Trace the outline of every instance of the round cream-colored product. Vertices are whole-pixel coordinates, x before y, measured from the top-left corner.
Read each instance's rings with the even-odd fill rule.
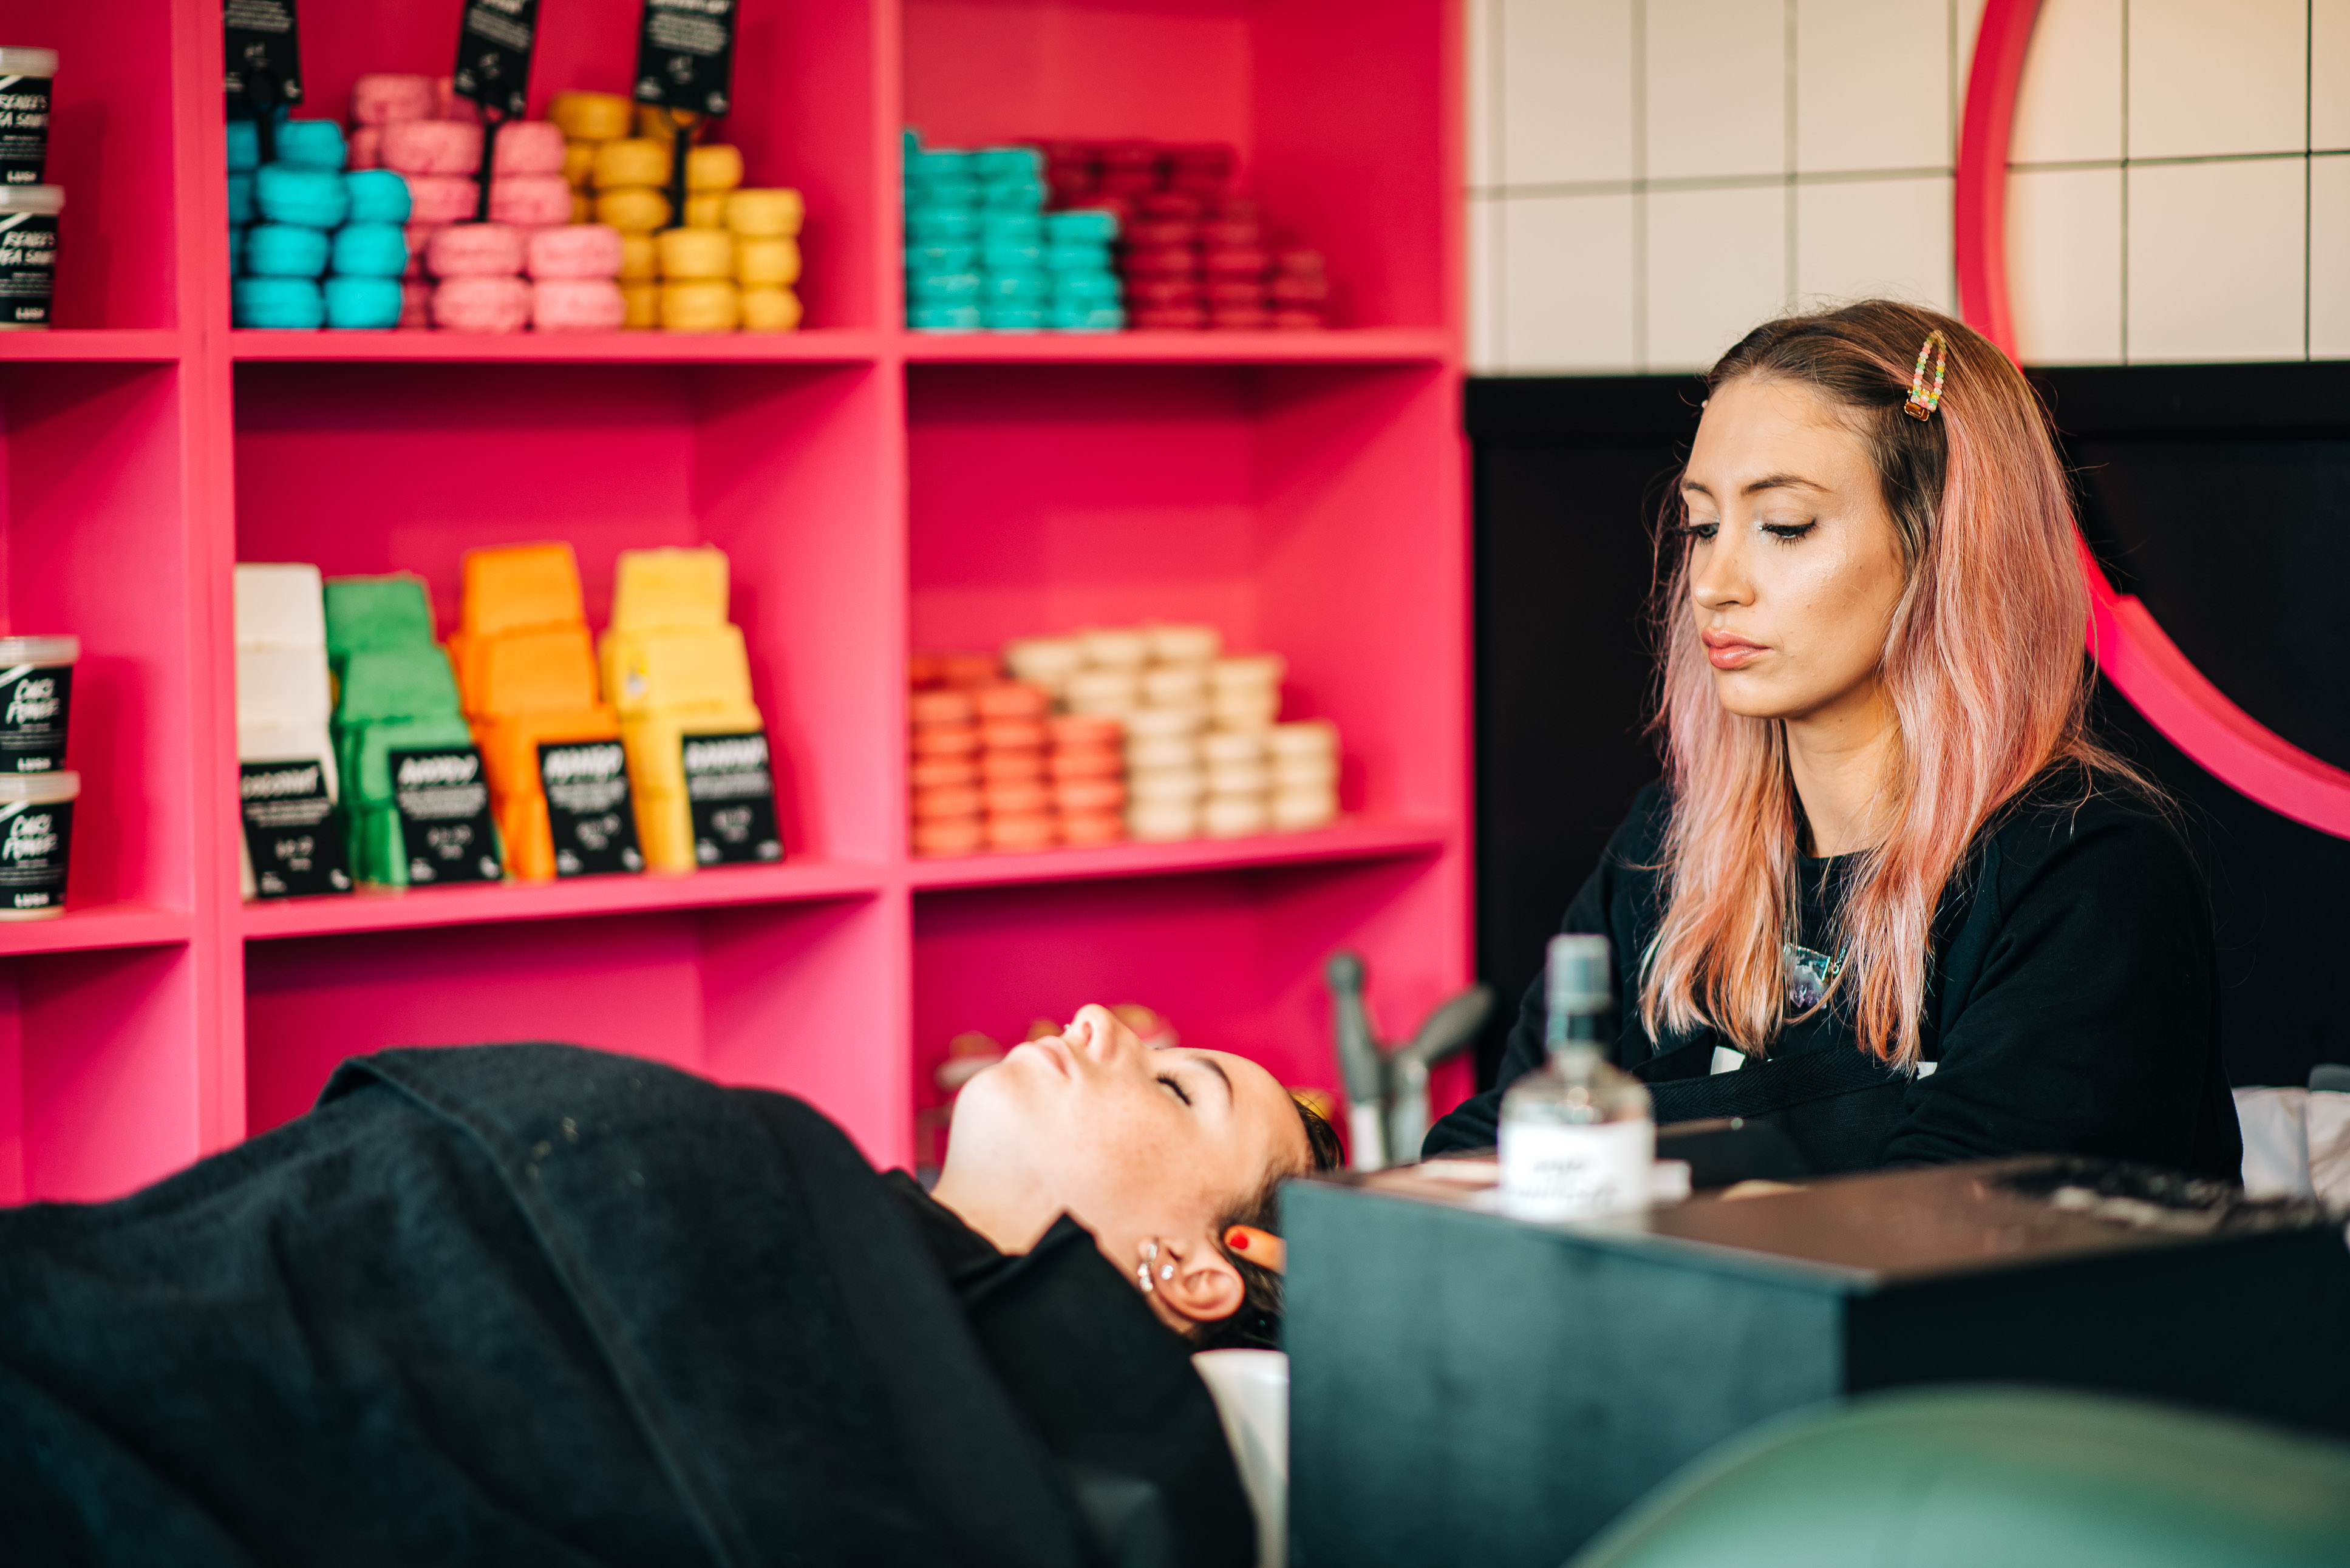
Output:
[[[1085,649],[1088,663],[1097,668],[1138,671],[1148,660],[1148,640],[1139,630],[1123,628],[1097,628],[1082,629],[1077,635]]]
[[[1263,794],[1270,787],[1272,775],[1269,770],[1260,762],[1210,762],[1207,768],[1208,787],[1211,794]]]
[[[1188,802],[1175,803],[1145,802],[1138,800],[1128,804],[1126,818],[1128,835],[1136,840],[1165,842],[1188,839],[1198,836],[1200,815],[1195,805]]]
[[[723,231],[680,228],[662,231],[657,236],[660,275],[666,280],[718,280],[732,277],[733,238]]]
[[[630,280],[620,283],[624,306],[623,330],[656,330],[660,325],[660,286],[656,281]]]
[[[670,150],[666,144],[648,138],[620,138],[600,142],[592,159],[590,171],[593,183],[603,192],[632,187],[657,187],[666,185],[671,174]]]
[[[724,208],[726,227],[743,237],[796,237],[804,222],[804,206],[799,191],[791,188],[737,189],[726,194]]]
[[[663,330],[677,332],[724,333],[735,330],[740,325],[740,302],[737,289],[731,281],[703,279],[663,283],[660,286],[660,318]]]
[[[1306,720],[1276,724],[1265,735],[1268,750],[1275,759],[1335,757],[1337,750],[1337,733],[1335,724],[1326,720]]]
[[[1151,659],[1161,663],[1199,664],[1213,659],[1222,649],[1222,634],[1214,626],[1201,624],[1152,624],[1144,628],[1149,640]]]
[[[1086,663],[1083,644],[1075,638],[1030,638],[1007,642],[1003,650],[1005,662],[1016,679],[1041,684],[1056,691]]]
[[[1207,716],[1204,708],[1197,706],[1154,707],[1136,708],[1128,718],[1126,732],[1129,739],[1191,737],[1204,727]]]
[[[670,221],[670,202],[660,192],[650,187],[638,186],[601,190],[595,200],[595,218],[626,234],[650,234],[664,229]]]
[[[1064,692],[1072,711],[1086,712],[1122,712],[1135,705],[1139,687],[1132,670],[1087,668],[1069,676]]]
[[[743,286],[789,286],[800,280],[802,259],[796,240],[783,238],[735,238],[735,277]]]
[[[1176,766],[1128,771],[1126,780],[1129,799],[1139,802],[1197,802],[1206,792],[1205,777],[1197,767]]]
[[[1285,673],[1285,661],[1280,655],[1268,653],[1216,659],[1210,666],[1210,683],[1217,691],[1243,689],[1255,690],[1277,684]]]
[[[724,144],[710,144],[690,148],[687,159],[687,187],[690,192],[730,192],[743,183],[743,160],[739,148]]]
[[[620,268],[616,276],[625,282],[650,281],[658,279],[660,269],[660,253],[656,237],[651,234],[623,234]]]
[[[1200,759],[1197,742],[1189,736],[1143,738],[1133,736],[1129,723],[1129,736],[1124,748],[1128,768],[1141,770],[1176,767],[1191,768],[1198,765]]]
[[[1146,701],[1155,705],[1196,704],[1203,701],[1206,695],[1205,668],[1201,665],[1160,664],[1146,668],[1142,675],[1142,691]]]
[[[795,293],[789,288],[764,286],[753,287],[745,286],[740,293],[743,329],[755,332],[787,332],[797,328],[803,315],[802,306]]]
[[[1269,814],[1272,826],[1278,831],[1299,831],[1326,826],[1336,818],[1337,812],[1336,794],[1333,788],[1279,789],[1270,796]]]
[[[560,128],[567,138],[578,141],[598,142],[628,136],[631,120],[632,100],[621,95],[582,91],[569,91],[555,94],[548,106],[547,117]]]
[[[723,217],[726,192],[690,192],[685,199],[684,226],[700,229],[724,230]]]
[[[1331,787],[1336,779],[1337,766],[1335,757],[1315,757],[1276,758],[1272,766],[1273,786],[1275,790],[1322,788]]]
[[[1211,732],[1201,738],[1201,747],[1202,759],[1211,764],[1233,763],[1262,764],[1265,755],[1264,732],[1261,731],[1218,730]]]
[[[1278,715],[1279,699],[1277,692],[1218,692],[1211,706],[1211,721],[1218,729],[1264,731],[1274,724]]]
[[[1270,825],[1270,815],[1264,796],[1261,794],[1223,795],[1211,794],[1201,811],[1201,826],[1207,836],[1218,838],[1240,837],[1265,832]]]
[[[598,143],[593,140],[567,140],[563,174],[567,181],[576,188],[587,185],[590,182]]]

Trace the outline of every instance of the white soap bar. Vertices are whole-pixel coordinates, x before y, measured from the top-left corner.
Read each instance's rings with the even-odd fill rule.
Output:
[[[1036,638],[1015,640],[1004,645],[1003,659],[1014,678],[1056,691],[1087,662],[1084,644],[1076,638]]]
[[[1270,820],[1265,798],[1261,794],[1211,794],[1207,798],[1201,813],[1201,824],[1207,836],[1222,838],[1243,836],[1265,832]]]
[[[1221,632],[1211,625],[1163,624],[1148,626],[1144,629],[1149,640],[1151,659],[1161,663],[1202,664],[1215,658],[1222,649]]]
[[[323,765],[327,792],[330,799],[340,798],[334,748],[328,725],[321,722],[308,724],[240,725],[238,732],[238,756],[240,763],[275,763],[318,760]]]
[[[1068,710],[1077,712],[1121,714],[1135,707],[1137,690],[1136,675],[1131,670],[1085,669],[1070,676],[1063,691]]]
[[[1203,665],[1164,664],[1147,668],[1141,675],[1141,690],[1144,700],[1154,706],[1197,705],[1206,696],[1206,670]]]
[[[1211,758],[1206,772],[1211,794],[1230,795],[1244,794],[1262,795],[1271,785],[1271,774],[1263,763],[1255,761],[1221,762]]]
[[[1210,709],[1212,722],[1218,729],[1263,732],[1273,726],[1278,715],[1280,700],[1277,689],[1266,688],[1253,692],[1225,689],[1218,691]]]
[[[1129,670],[1139,670],[1148,659],[1149,644],[1142,632],[1129,628],[1087,628],[1077,633],[1089,664],[1099,668]]]
[[[1137,804],[1165,805],[1180,804],[1188,807],[1199,800],[1205,791],[1205,779],[1201,771],[1192,767],[1174,766],[1138,770],[1128,774],[1127,784],[1129,800]]]
[[[1140,841],[1171,841],[1194,837],[1199,830],[1199,813],[1191,802],[1137,801],[1129,805],[1126,817],[1129,836]]]
[[[1202,759],[1210,764],[1227,763],[1259,763],[1265,756],[1264,732],[1260,730],[1217,730],[1203,736],[1201,742]]]
[[[1179,738],[1187,738],[1197,734],[1207,723],[1207,711],[1201,704],[1137,708],[1128,716],[1125,733],[1129,740]]]
[[[1335,725],[1327,720],[1309,720],[1276,724],[1266,735],[1267,745],[1275,759],[1305,758],[1335,758],[1337,748],[1337,734]]]
[[[1266,653],[1218,659],[1210,667],[1210,683],[1219,691],[1245,689],[1256,690],[1279,683],[1285,672],[1285,660],[1278,654]]]
[[[1188,735],[1160,737],[1134,737],[1128,740],[1125,752],[1128,768],[1139,771],[1172,768],[1192,768],[1199,763],[1200,754],[1197,742]]]
[[[1326,826],[1336,818],[1338,810],[1335,788],[1280,789],[1270,797],[1271,826],[1277,831],[1299,831]]]
[[[325,649],[321,573],[317,566],[308,564],[240,564],[234,568],[235,644],[241,648],[302,648]]]
[[[317,648],[240,647],[236,651],[237,677],[237,718],[240,729],[276,725],[325,724],[332,715],[325,652]]]
[[[1273,765],[1273,786],[1277,790],[1328,788],[1335,784],[1337,768],[1336,758],[1327,756],[1275,757]]]

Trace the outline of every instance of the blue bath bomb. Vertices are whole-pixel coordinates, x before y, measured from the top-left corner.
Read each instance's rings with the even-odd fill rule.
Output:
[[[391,223],[352,223],[335,232],[331,248],[331,271],[338,276],[397,279],[405,271],[408,260],[406,239],[401,226]]]
[[[1036,269],[1043,265],[1044,252],[1042,246],[1009,242],[992,242],[980,246],[980,265],[992,271]]]
[[[915,305],[908,313],[908,325],[915,330],[942,332],[963,332],[978,330],[982,325],[981,311],[976,305]]]
[[[265,223],[256,225],[248,232],[245,249],[245,269],[252,276],[270,278],[315,278],[326,273],[329,256],[329,237],[321,230],[287,224]]]
[[[234,226],[250,224],[256,217],[254,195],[254,181],[251,173],[234,173],[227,177],[229,222]]]
[[[1046,309],[1046,327],[1054,331],[1109,332],[1122,329],[1126,323],[1124,312],[1114,305],[1089,303],[1065,304],[1057,302]]]
[[[1052,273],[1054,298],[1057,301],[1100,301],[1114,306],[1119,301],[1120,283],[1116,275],[1105,270],[1069,270]]]
[[[923,304],[962,305],[977,303],[981,292],[983,275],[975,272],[946,273],[939,271],[910,274],[907,280],[909,296],[913,299]]]
[[[1002,332],[1035,332],[1044,328],[1047,315],[1044,308],[1032,304],[991,302],[983,307],[983,325],[987,330]]]
[[[1041,181],[1043,170],[1042,150],[1027,146],[1000,146],[975,150],[969,156],[970,165],[981,179],[987,181],[1018,180]]]
[[[411,215],[411,198],[407,182],[400,174],[389,170],[369,170],[348,172],[343,177],[348,200],[348,222],[353,223],[404,224]]]
[[[255,169],[259,162],[257,127],[251,119],[231,119],[226,124],[226,167],[232,173],[248,172]]]
[[[983,303],[1035,305],[1040,307],[1052,292],[1050,275],[1039,269],[1006,269],[991,271],[983,275],[981,291]]]
[[[1097,244],[1050,244],[1043,248],[1043,264],[1055,272],[1107,272],[1112,267],[1108,245]]]
[[[239,327],[307,330],[320,327],[325,320],[324,298],[317,283],[307,279],[276,277],[246,277],[236,280],[232,286],[233,320]]]
[[[288,119],[276,127],[276,161],[293,167],[334,172],[341,172],[347,161],[347,147],[341,125],[331,119]]]
[[[232,277],[242,276],[244,272],[244,261],[247,233],[245,228],[240,226],[230,229],[230,260]]]
[[[972,271],[979,264],[979,247],[969,244],[909,244],[904,254],[906,269],[909,274],[919,272],[936,272],[957,273]]]
[[[266,223],[293,224],[324,230],[339,227],[348,213],[348,197],[343,176],[332,171],[301,169],[276,162],[255,171],[255,197],[261,216]]]
[[[397,326],[402,311],[402,288],[397,278],[376,276],[335,276],[327,280],[324,286],[326,326],[337,329],[387,329]]]
[[[977,216],[971,209],[959,207],[918,208],[908,213],[906,221],[907,236],[910,244],[921,245],[971,242],[977,232]]]
[[[1105,244],[1116,239],[1120,229],[1117,213],[1102,208],[1079,208],[1044,214],[1043,224],[1047,242],[1055,244]]]

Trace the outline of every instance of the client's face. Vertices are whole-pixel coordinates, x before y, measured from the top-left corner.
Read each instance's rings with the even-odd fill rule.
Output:
[[[1729,711],[1753,718],[1874,723],[1882,652],[1907,580],[1900,546],[1863,438],[1838,408],[1801,385],[1750,378],[1727,384],[1710,398],[1690,455],[1683,488],[1689,531],[1690,612],[1710,661],[1718,697]]]
[[[1104,1007],[1087,1006],[1062,1036],[1024,1044],[966,1085],[958,1098],[938,1199],[1001,1245],[1024,1249],[1065,1210],[1093,1232],[1105,1253],[1131,1279],[1148,1251],[1154,1258],[1152,1299],[1163,1316],[1205,1320],[1227,1315],[1241,1303],[1240,1282],[1213,1243],[1216,1223],[1277,1173],[1305,1170],[1309,1154],[1298,1115],[1284,1088],[1263,1068],[1239,1056],[1202,1050],[1149,1050]]]

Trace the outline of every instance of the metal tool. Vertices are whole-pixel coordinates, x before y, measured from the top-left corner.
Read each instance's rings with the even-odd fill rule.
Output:
[[[1342,950],[1327,961],[1325,974],[1332,992],[1336,1053],[1348,1101],[1351,1165],[1367,1171],[1415,1160],[1430,1127],[1430,1069],[1468,1045],[1490,1016],[1495,1001],[1492,989],[1481,982],[1446,1000],[1428,1014],[1409,1041],[1382,1050],[1372,1031],[1364,1000],[1365,965],[1358,954]]]

